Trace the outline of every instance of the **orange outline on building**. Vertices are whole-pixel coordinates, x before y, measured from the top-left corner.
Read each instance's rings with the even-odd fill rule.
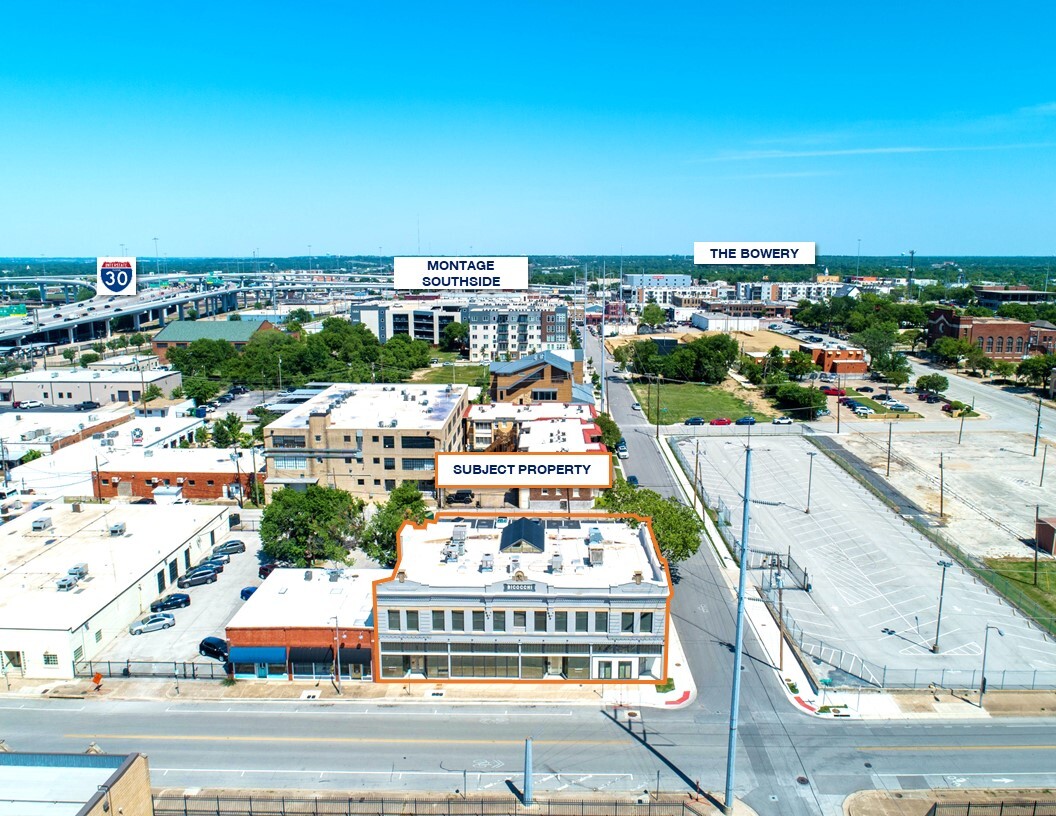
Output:
[[[434,518],[425,520],[421,525],[407,519],[396,533],[397,558],[390,577],[372,581],[372,601],[374,621],[373,664],[376,668],[373,683],[422,683],[441,685],[450,683],[523,684],[607,684],[616,685],[639,684],[644,685],[664,683],[668,681],[668,664],[670,645],[671,608],[674,592],[669,566],[660,549],[649,517],[628,513],[583,512],[575,513],[562,512],[546,513],[479,513],[467,514],[454,511],[438,511]],[[402,557],[402,534],[407,526],[424,531],[430,524],[446,519],[485,518],[488,517],[523,518],[541,519],[556,518],[631,519],[645,524],[649,532],[649,537],[668,585],[667,597],[665,603],[665,617],[662,665],[662,677],[645,679],[564,679],[560,680],[505,678],[383,678],[381,661],[377,585],[396,580]]]

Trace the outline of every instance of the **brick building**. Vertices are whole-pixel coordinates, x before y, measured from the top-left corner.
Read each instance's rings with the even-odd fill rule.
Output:
[[[374,581],[391,577],[392,571],[383,569],[275,569],[229,622],[226,629],[234,675],[238,677],[285,680],[329,678],[338,666],[334,653],[335,645],[340,644],[338,652],[341,680],[372,679],[374,628],[372,609]]]
[[[589,399],[585,400],[581,388],[577,393],[577,385],[583,379],[583,363],[581,353],[577,353],[575,361],[571,361],[552,352],[542,352],[508,362],[495,362],[490,365],[490,397],[494,401],[524,404],[539,402],[558,402],[567,403],[588,401],[593,404],[593,396],[588,386]]]
[[[799,350],[811,355],[812,362],[821,368],[823,372],[841,375],[858,374],[865,374],[868,370],[864,349],[857,348],[842,348],[820,344],[801,344]]]
[[[167,362],[167,353],[170,348],[183,348],[200,339],[221,340],[229,342],[237,349],[243,348],[258,331],[276,330],[274,325],[266,320],[239,320],[197,321],[182,320],[170,323],[153,336],[151,343],[153,352],[161,362]]]
[[[1031,343],[1031,325],[1012,319],[992,317],[975,317],[958,314],[953,308],[940,308],[932,311],[928,321],[928,344],[932,344],[942,337],[948,337],[964,340],[982,349],[986,356],[996,360],[1019,361],[1028,355]]]
[[[252,450],[238,450],[237,460],[231,458],[237,452],[233,449],[204,448],[198,449],[169,448],[165,449],[142,449],[111,456],[92,473],[93,495],[101,499],[120,497],[153,498],[155,489],[161,487],[180,487],[184,499],[214,500],[219,499],[236,499],[240,496],[249,496],[254,474],[254,464],[258,468],[257,479],[263,479],[264,457],[255,455]]]

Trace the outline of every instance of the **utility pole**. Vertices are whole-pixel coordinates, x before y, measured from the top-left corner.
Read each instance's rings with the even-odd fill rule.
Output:
[[[910,259],[910,263],[906,294],[908,299],[912,299],[912,288],[914,269],[914,262],[915,250],[909,250]]]
[[[746,594],[747,561],[750,514],[751,451],[749,443],[746,452],[744,495],[744,503],[742,519],[742,528],[739,551],[739,566],[738,599],[735,634],[733,671],[725,789],[722,809],[725,814],[733,814],[733,791],[735,779],[735,768],[741,672],[743,653],[743,636]]]
[[[944,519],[944,453],[940,451],[940,519]]]
[[[935,639],[931,649],[932,653],[938,653],[939,649],[939,641],[941,629],[941,620],[944,592],[946,570],[953,566],[953,562],[948,560],[941,560],[936,563],[942,568],[942,575],[940,585],[940,593],[937,618]]]
[[[656,440],[659,441],[659,430],[660,408],[660,385],[663,378],[662,373],[657,375],[656,414],[656,421],[655,425],[656,429],[655,436]]]
[[[1047,456],[1047,453],[1049,446],[1046,444],[1043,449],[1043,458],[1040,477],[1039,480],[1039,488],[1043,486]]]
[[[889,434],[887,456],[886,476],[889,477],[890,473],[891,459],[892,445],[893,423],[889,423]]]
[[[804,512],[808,515],[810,512],[810,503],[812,483],[812,472],[814,457],[818,454],[815,452],[808,452],[809,459],[808,480],[807,500]]]
[[[860,259],[861,239],[859,238],[857,239],[858,245],[856,265],[856,277],[858,277],[860,273]]]
[[[600,370],[601,394],[601,409],[604,414],[607,410],[607,394],[605,348],[606,304],[606,282],[604,262],[603,263],[603,269],[601,298],[602,314],[601,319],[600,342],[600,348],[601,366]]]

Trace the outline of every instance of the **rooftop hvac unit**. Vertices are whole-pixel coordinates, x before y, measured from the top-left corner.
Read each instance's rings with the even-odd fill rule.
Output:
[[[154,453],[153,450],[147,449],[148,450],[144,450],[143,455],[148,458],[153,457]]]
[[[392,419],[389,423],[389,427],[392,428],[396,428],[398,423],[396,419]]]
[[[589,562],[591,566],[598,566],[604,564],[603,549],[600,545],[591,545],[589,548]]]
[[[119,522],[109,526],[109,535],[113,537],[121,536],[126,533],[126,522]]]
[[[511,560],[510,568],[513,572],[519,570],[520,566],[520,555],[512,555]]]
[[[386,424],[384,420],[380,420],[378,423],[378,428],[384,428]]]
[[[304,580],[307,581],[311,581],[312,579],[312,572],[310,569],[306,569],[304,573]]]
[[[490,553],[486,553],[482,556],[481,565],[481,572],[492,572],[494,567],[494,556]]]
[[[559,573],[563,571],[563,557],[559,552],[552,555],[550,562],[550,569],[552,573]]]
[[[591,527],[589,533],[589,544],[601,544],[603,540],[601,531],[599,527]]]
[[[343,570],[337,569],[328,570],[328,576],[329,582],[337,582],[341,576]]]
[[[468,529],[466,525],[455,525],[452,534],[452,541],[456,543],[464,544],[467,536],[467,531]]]

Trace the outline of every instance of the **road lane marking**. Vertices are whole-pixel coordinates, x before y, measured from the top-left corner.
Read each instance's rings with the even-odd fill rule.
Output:
[[[1038,750],[1043,751],[1056,750],[1056,745],[995,745],[991,746],[973,745],[921,745],[919,746],[858,746],[856,750],[860,752],[870,751],[885,752],[904,752],[955,751],[988,751],[1011,750]]]
[[[478,744],[523,746],[524,740],[468,739],[393,738],[257,736],[124,734],[64,734],[63,739],[120,739],[152,741],[255,742],[325,743],[374,744],[415,744],[438,745]],[[548,745],[617,745],[626,746],[628,742],[621,740],[584,740],[575,738],[567,740],[534,740],[535,744]]]

